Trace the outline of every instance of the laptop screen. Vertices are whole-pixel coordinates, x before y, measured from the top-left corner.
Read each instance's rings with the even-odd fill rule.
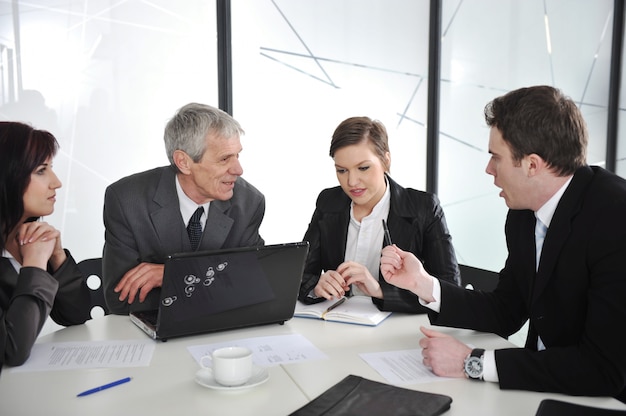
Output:
[[[189,316],[196,317],[210,316],[214,314],[268,301],[275,298],[275,294],[255,252],[244,251],[170,259],[167,265],[167,284],[162,289],[161,311],[171,315],[172,320],[177,322],[187,320]]]
[[[156,337],[161,339],[270,323],[281,323],[293,317],[305,262],[309,247],[308,242],[300,242],[256,247],[236,248],[223,250],[173,254],[166,261],[158,316]]]

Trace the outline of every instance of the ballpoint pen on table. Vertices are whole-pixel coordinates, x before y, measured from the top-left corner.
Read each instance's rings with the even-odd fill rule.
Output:
[[[121,379],[104,385],[87,390],[78,394],[77,397],[80,397],[89,395],[97,392],[103,390],[128,382],[131,380],[131,377],[127,377],[122,379]]]
[[[334,303],[325,310],[322,315],[322,318],[324,318],[326,314],[334,309],[344,303],[347,299],[346,297],[341,298],[341,299]]]
[[[390,235],[390,234],[386,221],[383,219],[382,221],[384,233],[384,240],[385,246],[392,245],[392,241]]]

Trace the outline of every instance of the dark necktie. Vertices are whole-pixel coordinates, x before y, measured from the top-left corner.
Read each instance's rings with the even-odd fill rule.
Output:
[[[202,233],[202,227],[200,221],[201,216],[204,212],[204,208],[201,206],[197,208],[197,209],[192,216],[187,226],[187,230],[192,248],[193,252],[197,249],[201,239]]]

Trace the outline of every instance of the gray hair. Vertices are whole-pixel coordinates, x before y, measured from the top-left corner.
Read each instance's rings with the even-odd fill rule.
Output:
[[[164,139],[167,156],[172,166],[176,167],[173,157],[175,151],[180,150],[189,155],[194,162],[199,162],[206,150],[206,136],[211,132],[223,139],[245,134],[243,130],[237,121],[227,113],[217,108],[208,105],[196,103],[189,103],[178,110],[174,116],[167,123],[164,133]]]

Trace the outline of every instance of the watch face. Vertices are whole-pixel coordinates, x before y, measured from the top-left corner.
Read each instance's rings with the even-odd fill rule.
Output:
[[[478,357],[470,356],[465,365],[465,370],[470,378],[481,378],[483,370],[482,358]]]

